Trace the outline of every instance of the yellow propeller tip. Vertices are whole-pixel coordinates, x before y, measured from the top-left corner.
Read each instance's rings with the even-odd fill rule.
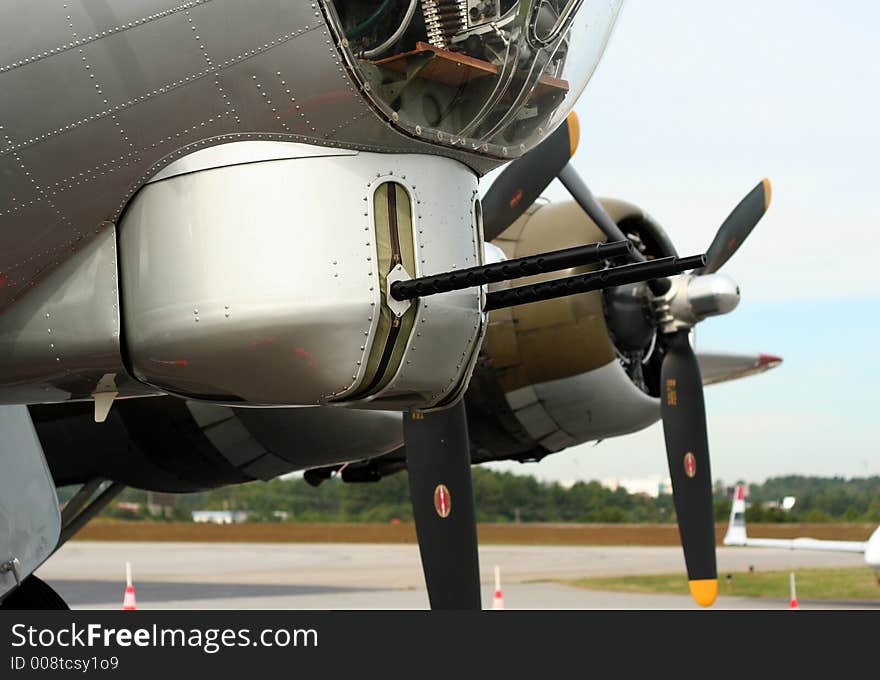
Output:
[[[569,131],[570,151],[570,158],[574,156],[578,148],[580,136],[580,127],[579,120],[574,110],[572,110],[568,115],[566,122]]]
[[[689,586],[692,597],[701,607],[709,607],[715,602],[718,592],[718,583],[717,579],[709,579],[689,580]]]
[[[764,187],[764,199],[765,211],[769,208],[772,192],[771,182],[770,182],[769,178],[765,178],[761,181]]]

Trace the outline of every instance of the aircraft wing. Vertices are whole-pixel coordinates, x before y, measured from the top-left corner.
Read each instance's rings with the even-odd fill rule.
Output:
[[[740,546],[800,550],[844,552],[863,554],[868,546],[866,541],[850,541],[824,540],[809,538],[779,539],[765,538],[746,538],[744,542],[738,542],[733,545]]]
[[[704,385],[719,383],[737,379],[760,373],[774,368],[782,363],[782,357],[761,353],[753,354],[729,353],[697,350],[697,357]]]

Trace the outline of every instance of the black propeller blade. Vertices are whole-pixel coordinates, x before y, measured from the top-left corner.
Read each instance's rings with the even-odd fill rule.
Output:
[[[673,485],[674,501],[692,596],[702,606],[710,606],[717,597],[717,570],[715,548],[714,514],[703,386],[698,364],[689,340],[688,328],[668,334],[667,352],[661,370],[661,408],[669,467]],[[626,240],[626,236],[595,197],[569,161],[577,144],[577,119],[570,115],[568,122],[528,155],[510,164],[492,186],[483,201],[485,240],[492,240],[517,219],[556,176],[580,206],[611,242]],[[706,255],[706,266],[693,274],[713,274],[730,259],[763,216],[769,206],[771,192],[770,181],[764,178],[734,209],[719,229]],[[669,279],[661,278],[648,282],[653,295],[658,298],[666,294],[673,284]],[[634,248],[630,257],[637,262],[647,259]]]
[[[628,240],[628,238],[614,221],[601,204],[595,197],[572,165],[568,163],[560,171],[558,178],[579,205],[607,237],[609,242]],[[668,291],[671,285],[668,279],[663,278],[649,280],[648,284],[654,296],[662,296]],[[643,262],[647,258],[637,249],[633,249],[630,253],[630,258],[635,262]]]
[[[674,501],[687,567],[690,589],[695,601],[704,606],[712,605],[717,595],[717,574],[712,486],[702,380],[696,357],[689,341],[689,329],[681,329],[668,334],[667,351],[661,370],[661,408],[668,461],[673,487]],[[713,274],[730,259],[763,216],[769,206],[771,191],[769,180],[764,179],[737,205],[719,229],[706,254],[707,265],[695,275]]]
[[[464,400],[447,410],[425,414],[414,412],[404,415],[404,434],[411,499],[423,568],[432,609],[481,609],[475,509],[471,478],[470,448]]]
[[[523,213],[541,194],[574,154],[579,140],[579,128],[576,115],[572,112],[564,123],[539,145],[520,158],[510,163],[496,179],[482,200],[484,238],[487,242],[493,240],[518,219]]]
[[[670,334],[666,353],[661,370],[661,409],[669,468],[672,481],[674,502],[686,564],[691,594],[701,606],[710,606],[717,596],[717,575],[712,485],[702,381],[697,360],[689,341],[687,329]]]
[[[627,240],[626,236],[595,197],[572,165],[567,163],[559,171],[559,179],[574,199],[597,226],[608,238],[609,242]],[[634,250],[631,254],[633,261],[644,261],[645,257],[640,251]]]
[[[763,216],[768,209],[771,197],[771,187],[769,179],[764,179],[753,188],[731,212],[719,229],[707,252],[707,265],[700,273],[710,274],[719,270],[735,253]]]

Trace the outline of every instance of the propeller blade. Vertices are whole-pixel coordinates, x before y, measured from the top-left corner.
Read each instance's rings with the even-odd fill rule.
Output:
[[[597,226],[607,237],[609,242],[628,240],[626,236],[595,197],[572,165],[568,163],[559,172],[559,179],[574,199]],[[646,260],[644,255],[635,249],[631,254],[632,259],[637,262]]]
[[[696,357],[689,342],[687,329],[669,335],[670,340],[661,370],[661,411],[675,507],[686,564],[691,594],[701,606],[711,606],[717,595],[717,574],[713,499],[705,409],[701,377]]]
[[[447,410],[425,414],[415,412],[404,415],[404,433],[411,499],[424,574],[432,609],[480,609],[481,605],[475,510],[471,478],[471,460],[464,400]]]
[[[753,188],[733,210],[720,227],[712,243],[707,251],[707,265],[701,273],[710,274],[719,270],[733,255],[739,248],[766,212],[769,206],[771,198],[771,185],[769,179],[765,178]]]
[[[606,236],[609,242],[628,240],[626,236],[601,204],[595,197],[575,169],[572,164],[568,162],[560,171],[558,178],[578,204]],[[666,278],[648,280],[648,285],[654,295],[658,297],[667,293],[671,286],[671,282]],[[648,258],[636,248],[630,251],[630,258],[635,262],[644,262]]]
[[[541,194],[575,153],[579,140],[579,123],[573,111],[563,124],[538,146],[520,158],[511,162],[496,179],[482,200],[484,240],[490,241],[496,238],[525,212]]]

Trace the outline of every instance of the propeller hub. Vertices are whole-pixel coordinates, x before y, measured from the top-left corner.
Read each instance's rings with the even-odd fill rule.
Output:
[[[672,287],[664,299],[664,307],[668,306],[668,312],[662,320],[664,332],[668,333],[691,327],[708,317],[726,314],[732,311],[738,306],[740,299],[740,288],[731,278],[723,274],[713,274],[680,276],[674,278]]]

